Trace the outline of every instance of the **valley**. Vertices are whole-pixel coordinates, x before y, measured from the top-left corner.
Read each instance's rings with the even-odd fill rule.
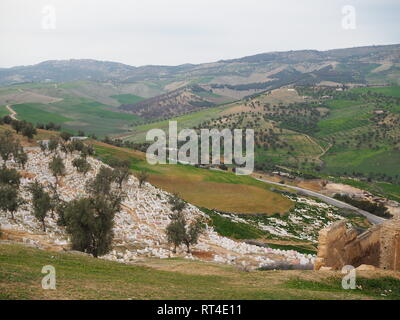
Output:
[[[353,230],[353,240],[400,216],[400,121],[399,44],[324,51],[308,50],[270,53],[197,65],[133,67],[118,63],[92,60],[47,61],[37,65],[0,70],[0,138],[13,140],[16,145],[8,150],[3,146],[3,171],[14,170],[20,175],[18,208],[0,211],[0,276],[0,298],[56,298],[162,299],[167,298],[198,299],[211,289],[215,291],[208,297],[218,299],[315,298],[344,299],[381,298],[376,282],[386,288],[398,287],[398,275],[390,271],[361,274],[365,290],[346,292],[337,287],[340,274],[331,268],[328,273],[312,271],[321,254],[321,231],[341,223]],[[198,132],[202,129],[253,129],[255,133],[255,170],[251,176],[236,175],[237,163],[208,165],[162,164],[150,165],[146,159],[146,133],[153,128],[168,131],[169,121],[178,121],[178,130],[189,128]],[[99,256],[74,244],[73,210],[83,205],[86,213],[96,200],[106,207],[116,194],[120,205],[111,216],[109,245]],[[39,293],[32,285],[37,277],[31,268],[51,258],[64,276],[56,293]],[[190,226],[201,222],[202,232],[193,242],[182,240],[177,247],[167,232],[179,212]],[[40,181],[44,192],[59,202],[42,220],[35,215],[34,194],[28,189],[35,181]],[[100,178],[110,194],[102,198],[91,189],[90,182]],[[60,176],[51,172],[54,158],[65,166]],[[70,289],[77,285],[74,271],[81,277],[80,291]],[[32,266],[23,268],[22,259],[32,262]],[[127,280],[131,274],[138,278],[134,284]],[[104,277],[101,284],[95,276],[99,271]],[[15,282],[24,283],[18,290],[12,289]],[[397,288],[388,298],[398,298]],[[128,283],[125,289],[117,288],[121,282]],[[72,215],[66,219],[63,212],[69,210]],[[234,288],[226,286],[225,281],[232,281]],[[89,269],[77,270],[83,263]],[[108,179],[100,175],[108,172]],[[167,290],[156,290],[165,285]]]

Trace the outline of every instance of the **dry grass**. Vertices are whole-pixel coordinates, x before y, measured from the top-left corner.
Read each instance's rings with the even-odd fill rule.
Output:
[[[220,183],[206,181],[202,181],[202,176],[196,176],[185,178],[160,175],[151,175],[150,182],[159,187],[170,192],[177,192],[187,201],[193,204],[201,207],[205,207],[209,209],[217,209],[226,212],[249,213],[284,213],[291,207],[291,203],[288,199],[264,189],[254,186],[238,184]]]

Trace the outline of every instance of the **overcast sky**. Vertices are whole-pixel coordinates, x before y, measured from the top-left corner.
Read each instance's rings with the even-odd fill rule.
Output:
[[[149,64],[168,65],[208,62],[266,52],[305,49],[326,49],[370,45],[400,43],[400,0],[210,0],[0,0],[0,67],[32,64],[52,59],[87,58],[120,62],[136,66]],[[343,29],[342,21],[345,16],[341,10],[347,5],[354,6],[356,15],[355,29]]]

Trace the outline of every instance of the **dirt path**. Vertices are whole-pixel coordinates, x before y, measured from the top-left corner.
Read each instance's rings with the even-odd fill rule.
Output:
[[[10,105],[7,105],[6,108],[10,113],[10,115],[11,119],[15,120],[19,120],[16,118],[17,114],[11,107]]]
[[[319,155],[318,158],[321,162],[322,161],[321,158],[322,157],[333,147],[333,145],[331,142],[326,149],[322,152],[323,153]]]
[[[321,158],[331,149],[333,145],[331,142],[326,149],[325,149],[317,142],[310,136],[306,134],[305,135],[310,142],[318,146],[320,149],[322,153],[317,156],[316,158],[318,161],[322,162]]]

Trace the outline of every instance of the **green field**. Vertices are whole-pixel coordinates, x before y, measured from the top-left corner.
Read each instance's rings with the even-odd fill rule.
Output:
[[[397,165],[398,157],[397,153],[391,152],[386,152],[382,149],[378,150],[360,149],[362,150],[349,150],[336,153],[333,151],[326,155],[323,159],[330,171],[343,173],[345,171],[350,172],[354,170],[358,172],[362,172],[366,173],[373,172],[383,172],[384,169],[387,172],[391,172],[397,168],[392,165]],[[388,156],[393,156],[397,156],[393,159],[384,159]],[[385,166],[389,162],[392,166]]]
[[[317,136],[320,137],[324,137],[338,133],[344,133],[345,131],[360,127],[370,125],[368,120],[371,115],[370,114],[374,107],[367,105],[360,105],[358,102],[342,100],[336,100],[338,101],[333,101],[328,104],[331,109],[329,115],[325,118],[318,122],[318,126],[319,130]]]
[[[372,280],[358,275],[357,279],[363,286],[363,290],[343,290],[340,285],[342,277],[341,273],[305,271],[264,271],[244,272],[230,266],[180,259],[147,259],[136,265],[131,265],[97,259],[78,254],[49,252],[17,245],[0,244],[0,299],[98,299],[102,300],[109,299],[195,299],[252,300],[275,299],[394,299],[399,298],[399,280],[389,276],[382,271],[381,278],[376,274]],[[40,272],[45,265],[52,265],[56,271],[56,290],[43,290],[40,285],[44,275]],[[383,297],[381,293],[385,291],[392,291]]]
[[[393,86],[389,87],[374,87],[362,88],[358,88],[352,89],[355,91],[353,92],[367,93],[368,91],[381,94],[388,96],[396,97],[400,97],[400,86]]]
[[[52,122],[61,124],[68,121],[72,119],[54,113],[43,110],[43,104],[33,103],[27,103],[23,104],[12,105],[13,110],[17,113],[17,118],[20,120],[25,120],[29,122],[35,123],[47,123]]]
[[[295,165],[300,163],[306,160],[312,160],[317,159],[322,152],[322,147],[318,143],[313,140],[308,139],[305,135],[287,131],[279,137],[286,143],[293,148],[288,154],[289,149],[285,148],[286,149],[281,148],[274,150],[269,148],[266,152],[263,148],[256,148],[256,162],[268,162],[280,165],[291,164]]]
[[[101,103],[82,98],[67,96],[63,100],[58,102],[49,104],[29,103],[14,105],[13,108],[17,113],[17,117],[22,120],[26,120],[35,123],[45,123],[52,122],[61,124],[64,129],[68,131],[75,132],[81,130],[88,134],[94,133],[99,136],[122,133],[126,132],[131,125],[140,119],[139,117],[134,115],[113,111],[113,109]]]
[[[10,114],[11,113],[7,110],[5,106],[0,106],[0,117],[3,117]]]
[[[116,95],[110,96],[115,99],[121,104],[134,104],[141,101],[145,99],[145,98],[131,94],[119,94],[121,95]]]

